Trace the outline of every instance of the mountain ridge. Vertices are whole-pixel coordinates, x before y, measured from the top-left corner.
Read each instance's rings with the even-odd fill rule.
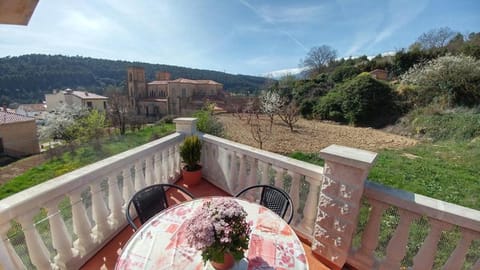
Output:
[[[124,88],[127,74],[127,66],[139,66],[145,68],[147,82],[154,80],[156,71],[169,71],[174,79],[182,77],[192,79],[209,79],[222,83],[225,90],[232,93],[245,94],[254,93],[266,83],[267,78],[249,75],[233,74],[217,71],[162,64],[154,64],[136,61],[100,59],[91,57],[37,54],[29,54],[18,56],[7,56],[0,59],[0,104],[7,104],[15,102],[20,103],[34,103],[42,101],[45,93],[51,93],[53,89],[72,88],[83,89],[100,94],[109,86],[120,87]]]

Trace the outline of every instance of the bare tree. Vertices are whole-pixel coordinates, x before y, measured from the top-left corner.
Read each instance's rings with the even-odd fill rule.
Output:
[[[260,149],[263,149],[263,145],[266,140],[271,136],[271,129],[269,132],[269,129],[264,125],[264,121],[258,117],[258,114],[257,117],[251,117],[251,119],[249,122],[250,129],[252,137],[258,144]]]
[[[337,51],[331,47],[326,45],[321,45],[323,46],[315,47],[311,48],[306,57],[306,58],[301,61],[301,66],[307,68],[310,74],[313,75],[318,74],[324,71],[327,66],[333,63],[337,56]]]
[[[443,28],[433,29],[423,34],[419,37],[418,37],[417,41],[423,49],[431,49],[440,48],[446,46],[450,40],[454,37],[455,37],[456,33],[448,27],[441,27]]]
[[[270,90],[262,93],[261,98],[261,108],[262,112],[268,116],[270,121],[270,132],[271,132],[274,120],[275,115],[278,114],[284,103],[283,99],[280,96],[275,90]]]
[[[113,126],[119,129],[121,135],[125,134],[126,130],[126,126],[129,121],[130,114],[129,111],[129,104],[127,95],[124,95],[120,89],[115,88],[111,88],[106,91],[109,98],[108,103],[108,116]]]
[[[294,132],[294,125],[299,119],[299,108],[295,101],[292,100],[281,108],[278,114],[282,121],[286,124],[287,124],[290,129],[291,132]]]

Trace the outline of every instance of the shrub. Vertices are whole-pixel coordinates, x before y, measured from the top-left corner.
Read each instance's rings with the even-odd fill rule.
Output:
[[[394,112],[396,112],[395,95],[391,87],[384,83],[374,79],[368,74],[362,74],[337,86],[325,96],[320,99],[319,104],[316,108],[317,113],[320,118],[343,122],[347,122],[351,124],[382,126],[390,122],[397,117]]]
[[[402,83],[411,84],[419,86],[418,90],[419,102],[423,102],[418,106],[423,106],[435,101],[446,101],[448,107],[454,107],[457,105],[463,105],[472,106],[480,103],[480,61],[472,57],[460,55],[457,56],[447,55],[432,60],[423,65],[418,64],[411,68],[401,76]]]
[[[217,120],[214,115],[212,115],[210,111],[205,110],[201,110],[194,113],[193,116],[197,118],[197,129],[202,132],[216,136],[222,137],[224,134],[224,129],[222,123]]]
[[[186,170],[189,171],[193,171],[197,170],[199,166],[198,163],[200,160],[202,144],[198,136],[192,135],[194,136],[190,136],[186,137],[183,143],[180,147],[180,155],[182,159],[186,164]]]
[[[341,106],[343,99],[342,93],[338,91],[331,91],[319,100],[318,105],[314,109],[314,115],[319,118],[324,119],[331,120],[339,122],[345,122],[345,120]]]
[[[352,78],[356,76],[361,73],[360,69],[354,66],[348,65],[342,65],[335,68],[335,69],[330,76],[332,81],[336,83],[340,83]]]

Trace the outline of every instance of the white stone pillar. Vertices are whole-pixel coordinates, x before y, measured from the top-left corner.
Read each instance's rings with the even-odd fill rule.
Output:
[[[365,181],[370,169],[376,159],[377,153],[348,147],[332,145],[320,151],[320,156],[325,160],[324,171],[324,177],[321,188],[317,214],[314,230],[314,237],[312,243],[312,248],[313,252],[332,263],[335,268],[341,269],[345,263],[350,249],[357,224],[358,218]]]
[[[176,132],[182,133],[188,136],[196,134],[197,132],[196,126],[197,118],[181,117],[183,118],[177,118],[172,121],[176,124]]]

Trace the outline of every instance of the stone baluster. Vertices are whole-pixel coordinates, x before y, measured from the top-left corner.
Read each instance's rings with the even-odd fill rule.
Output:
[[[314,228],[314,238],[312,242],[312,248],[313,252],[332,264],[335,268],[342,268],[346,261],[351,245],[357,223],[365,181],[369,171],[376,158],[376,153],[353,148],[335,145],[330,146],[321,150],[320,155],[325,161],[323,177],[321,184],[321,189],[316,220]],[[307,205],[311,203],[310,194],[307,200]],[[317,197],[312,199],[317,202]]]
[[[263,161],[260,162],[261,172],[261,180],[260,184],[270,185],[269,172],[270,168],[270,164],[267,163]]]
[[[402,209],[399,209],[400,217],[400,221],[395,231],[393,236],[389,242],[386,251],[386,256],[380,265],[379,270],[383,270],[400,269],[401,261],[404,257],[406,253],[406,251],[410,226],[414,219],[418,218],[418,215]]]
[[[108,218],[112,228],[116,228],[123,224],[124,216],[122,210],[123,201],[118,184],[117,174],[113,174],[108,177],[108,203],[110,211],[110,214]]]
[[[103,193],[101,189],[100,182],[90,184],[92,200],[92,208],[93,218],[96,223],[92,231],[95,242],[99,242],[103,241],[108,233],[109,229],[108,219],[107,218],[109,214],[105,202],[103,198]]]
[[[276,167],[274,168],[275,172],[274,185],[279,188],[282,189],[284,188],[284,180],[285,170],[281,168]]]
[[[427,237],[424,241],[422,246],[418,252],[413,259],[413,268],[411,269],[417,270],[428,269],[432,269],[435,257],[437,250],[437,245],[440,239],[442,231],[449,230],[452,226],[444,222],[434,219],[429,218],[430,227],[430,231]]]
[[[46,208],[48,212],[51,236],[52,236],[52,242],[53,246],[57,252],[57,254],[54,258],[55,264],[61,269],[68,269],[67,265],[73,257],[77,256],[79,254],[75,249],[75,255],[72,249],[72,240],[70,235],[67,230],[66,226],[63,220],[59,211],[58,206],[60,199],[56,199],[46,204]]]
[[[302,231],[310,235],[314,232],[312,227],[315,222],[317,210],[318,196],[318,192],[321,182],[315,179],[308,177],[307,176],[305,180],[309,183],[309,190],[303,211],[303,218],[301,222],[300,227]]]
[[[27,269],[23,263],[17,253],[16,253],[7,237],[8,232],[10,228],[10,223],[8,222],[0,225],[0,269]]]
[[[301,175],[298,173],[292,172],[294,173],[290,173],[292,178],[291,186],[290,187],[289,194],[292,200],[293,205],[292,207],[294,211],[294,217],[291,224],[297,224],[299,216],[297,212],[300,204],[300,183]]]
[[[93,249],[94,243],[91,235],[91,231],[92,227],[83,203],[81,199],[81,191],[75,191],[70,194],[72,209],[73,228],[75,233],[77,236],[77,240],[75,240],[73,244],[75,248],[79,251],[81,256],[85,256],[87,253]]]
[[[248,163],[249,161],[249,166],[250,170],[247,178],[247,182],[246,186],[256,185],[258,182],[257,178],[258,168],[258,160],[252,157],[247,157]]]
[[[377,247],[379,242],[379,235],[382,215],[384,211],[388,208],[388,205],[372,199],[369,199],[369,201],[371,208],[368,221],[362,235],[361,245],[359,249],[355,252],[354,257],[356,260],[354,266],[359,269],[372,269],[375,262],[374,251]]]
[[[23,229],[29,255],[33,265],[38,269],[49,269],[53,268],[50,261],[50,255],[48,250],[41,238],[33,223],[33,219],[36,213],[34,212],[30,212],[18,218],[18,220],[21,225]]]
[[[470,245],[475,238],[475,235],[480,236],[479,234],[464,228],[461,228],[462,237],[460,241],[457,245],[455,249],[451,254],[449,258],[445,264],[442,269],[446,270],[453,269],[460,269],[463,267],[466,255],[469,249]],[[477,268],[474,267],[471,269],[480,269],[480,258]]]
[[[146,186],[148,186],[152,185],[154,180],[153,177],[153,161],[151,156],[147,156],[145,159],[145,180]]]
[[[123,187],[122,194],[124,203],[123,208],[126,208],[129,201],[133,195],[135,191],[132,180],[130,168],[126,168],[122,170],[123,182]]]
[[[239,166],[238,181],[240,189],[245,188],[247,184],[247,159],[245,154],[241,154],[239,160],[240,164]],[[238,192],[240,190],[235,190],[235,192]]]
[[[145,178],[143,172],[143,164],[142,160],[138,160],[135,165],[135,190],[138,191],[145,187]]]

